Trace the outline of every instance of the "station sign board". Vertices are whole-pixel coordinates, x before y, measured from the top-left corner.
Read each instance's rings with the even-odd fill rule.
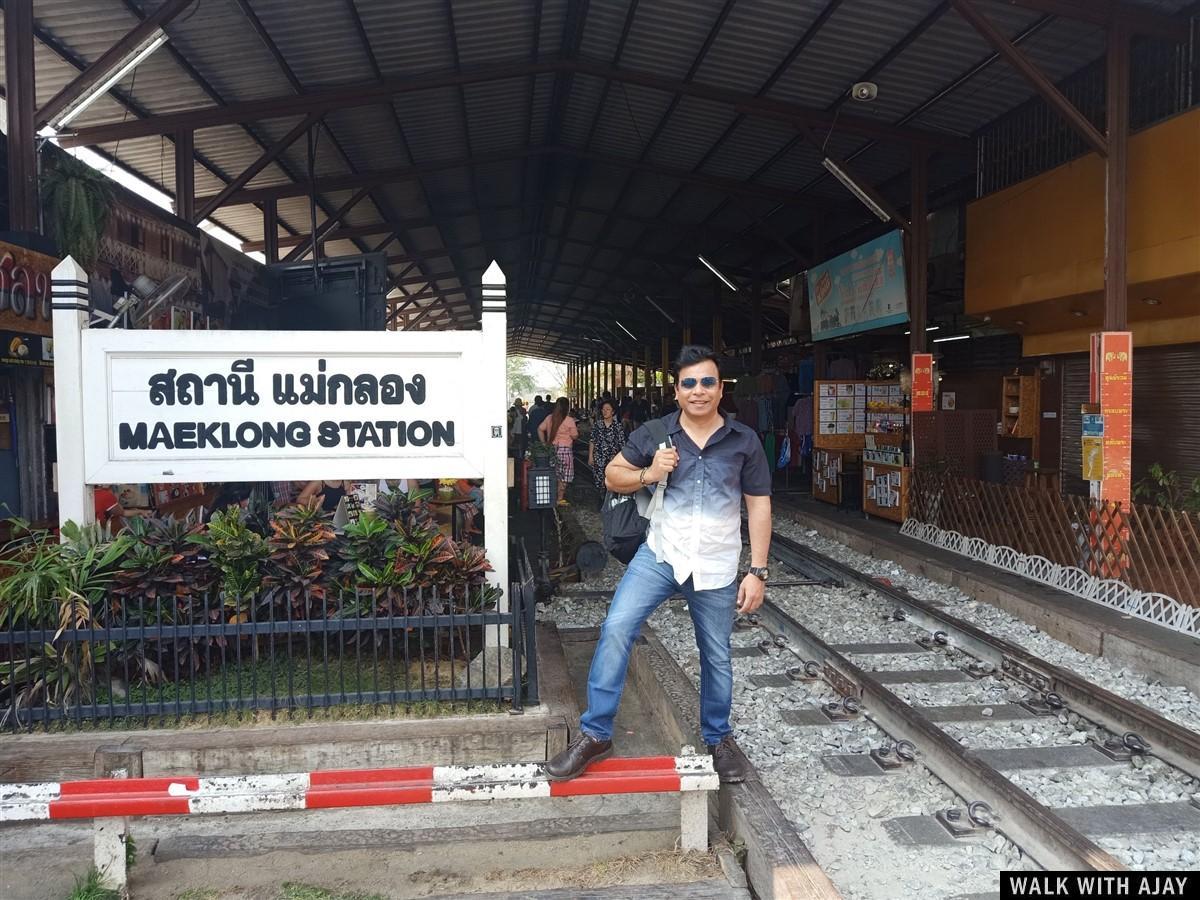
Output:
[[[491,433],[474,374],[483,370],[481,332],[420,333],[374,332],[134,331],[105,329],[83,331],[85,472],[87,483],[187,482],[332,479],[483,477],[484,451]]]

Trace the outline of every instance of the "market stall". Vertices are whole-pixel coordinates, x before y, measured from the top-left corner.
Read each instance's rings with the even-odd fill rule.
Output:
[[[813,409],[814,452],[813,481],[813,498],[847,507],[860,508],[870,514],[902,523],[907,511],[907,493],[910,462],[906,443],[907,411],[900,381],[823,380],[816,382],[816,402]]]

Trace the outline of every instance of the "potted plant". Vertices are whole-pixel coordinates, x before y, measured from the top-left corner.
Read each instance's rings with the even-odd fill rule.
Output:
[[[267,540],[268,554],[266,558],[263,601],[291,607],[291,616],[299,618],[324,617],[328,590],[326,581],[329,570],[330,552],[335,536],[332,525],[316,499],[312,503],[294,505],[279,511],[270,523],[271,532]]]
[[[42,177],[42,191],[45,209],[62,254],[72,256],[85,269],[90,271],[94,266],[113,202],[113,193],[110,180],[98,170],[66,154],[56,156],[54,164]]]

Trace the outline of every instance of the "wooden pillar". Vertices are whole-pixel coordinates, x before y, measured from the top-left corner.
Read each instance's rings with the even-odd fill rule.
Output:
[[[279,263],[278,223],[277,201],[273,198],[265,201],[263,207],[264,252],[267,264]]]
[[[686,296],[683,301],[683,316],[682,343],[685,345],[691,344],[693,339],[692,322],[692,300]]]
[[[6,63],[7,151],[9,210],[9,228],[14,231],[39,231],[39,212],[35,118],[36,111],[33,18],[32,0],[11,0],[5,4],[4,16]]]
[[[663,387],[665,392],[669,380],[670,364],[670,346],[668,337],[665,334],[661,339],[661,361],[663,377]]]
[[[908,254],[907,265],[910,325],[910,351],[914,353],[925,352],[927,344],[926,336],[928,300],[927,291],[927,271],[929,251],[928,218],[927,214],[928,160],[927,149],[915,146],[912,152],[910,214],[911,221],[907,240]]]
[[[814,216],[811,228],[811,258],[815,265],[825,260],[825,244],[826,220],[823,212],[816,212]],[[815,379],[825,379],[827,370],[826,343],[813,341],[813,366]],[[808,310],[811,335],[812,309]]]
[[[644,371],[644,383],[647,393],[647,399],[649,396],[649,392],[652,385],[652,351],[648,344],[645,348]]]
[[[761,287],[760,274],[756,271],[752,279],[750,303],[750,321],[751,343],[750,366],[751,373],[756,375],[761,372],[763,359],[763,333]]]
[[[713,295],[711,307],[711,345],[713,350],[718,353],[723,351],[723,330],[722,307],[721,286],[714,282],[713,289]]]
[[[1130,65],[1129,60],[1130,37],[1126,26],[1118,20],[1109,25],[1106,64],[1106,123],[1108,150],[1106,159],[1105,282],[1103,327],[1105,331],[1126,331],[1128,322],[1127,269],[1127,157],[1129,122]]]
[[[195,168],[193,132],[189,129],[181,129],[175,133],[174,139],[175,159],[175,214],[186,221],[193,222],[195,215],[195,185],[194,174]]]

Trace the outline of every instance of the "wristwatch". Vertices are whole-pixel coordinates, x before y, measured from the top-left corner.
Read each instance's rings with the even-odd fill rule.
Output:
[[[748,574],[753,575],[765,583],[768,581],[769,571],[766,566],[759,567],[751,566],[748,570]]]

